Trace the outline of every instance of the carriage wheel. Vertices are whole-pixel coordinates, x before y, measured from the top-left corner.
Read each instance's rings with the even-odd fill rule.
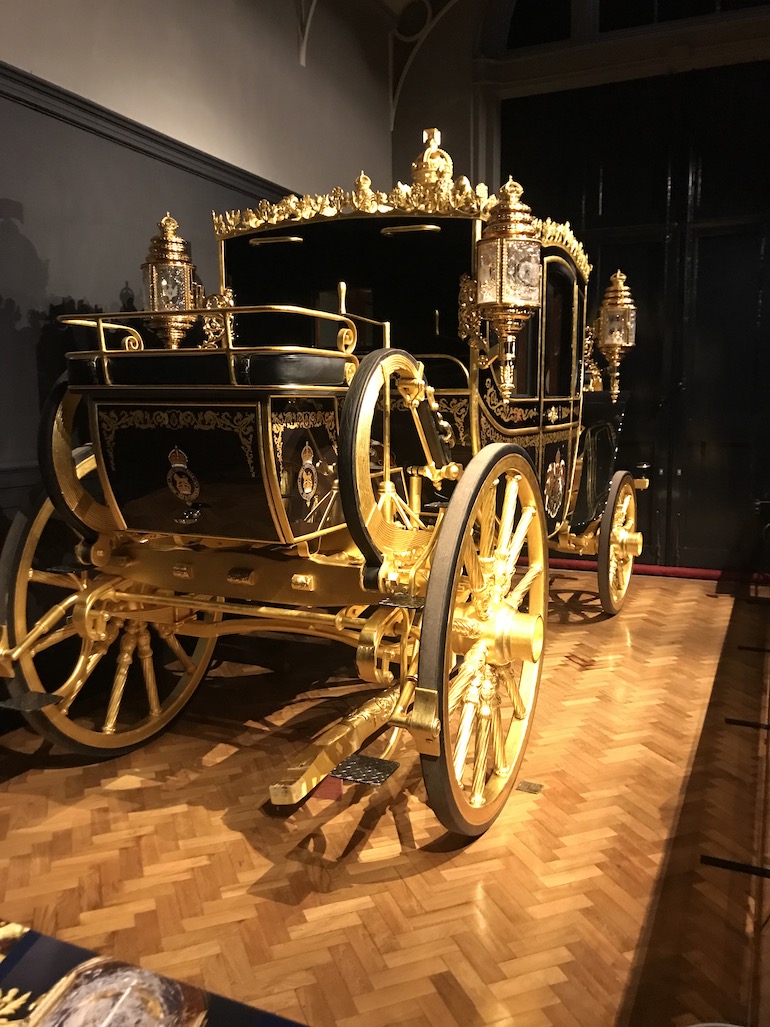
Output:
[[[622,607],[630,581],[635,556],[641,554],[642,536],[637,530],[637,512],[636,495],[632,476],[626,471],[618,471],[613,476],[606,505],[600,523],[598,542],[597,563],[599,594],[604,613],[615,616]]]
[[[468,465],[449,503],[432,558],[420,639],[419,686],[437,690],[440,725],[440,755],[420,757],[430,805],[447,830],[470,836],[482,834],[500,813],[517,775],[531,726],[540,679],[548,596],[547,535],[541,495],[536,475],[524,451],[511,444],[487,445]]]
[[[110,585],[121,580],[80,566],[73,553],[79,537],[63,522],[45,495],[13,521],[0,560],[0,622],[6,622],[11,649],[45,616],[44,630],[15,664],[15,676],[7,682],[12,697],[20,700],[24,715],[34,730],[73,753],[103,758],[124,753],[156,736],[182,709],[206,674],[216,640],[185,636],[171,625],[153,621],[153,607],[148,603],[146,617],[124,617],[130,606],[134,614],[142,609],[141,599],[129,602],[110,598]],[[105,597],[94,606],[103,619],[103,639],[97,642],[80,636],[72,616],[77,595],[95,581],[105,588]],[[77,453],[77,475],[84,483],[95,476],[95,460],[88,446]]]
[[[398,383],[415,379],[419,363],[404,350],[386,349],[371,353],[363,358],[351,382],[342,412],[339,447],[339,478],[342,507],[351,535],[370,566],[379,565],[385,553],[397,555],[421,549],[431,536],[415,510],[411,509],[404,485],[404,468],[396,466],[392,448],[390,407],[399,401]]]

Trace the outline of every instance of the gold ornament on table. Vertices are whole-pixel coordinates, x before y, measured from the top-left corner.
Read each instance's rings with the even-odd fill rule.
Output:
[[[202,299],[200,286],[194,279],[195,269],[188,252],[186,241],[177,234],[178,222],[167,212],[158,224],[160,233],[151,239],[147,258],[142,266],[148,309],[158,313],[152,319],[153,326],[168,348],[177,349],[189,329],[197,319],[197,315],[177,313],[200,305]]]
[[[510,178],[497,195],[499,200],[492,210],[489,220],[477,245],[477,305],[481,316],[489,322],[497,334],[500,389],[504,403],[508,404],[516,391],[516,338],[530,317],[541,305],[541,245],[535,221],[528,206],[521,201],[522,187]]]
[[[636,309],[630,289],[625,284],[627,276],[619,270],[609,279],[611,283],[605,292],[600,309],[596,331],[596,344],[608,364],[611,396],[613,403],[617,401],[620,387],[619,376],[619,366],[622,359],[635,344],[636,320]]]

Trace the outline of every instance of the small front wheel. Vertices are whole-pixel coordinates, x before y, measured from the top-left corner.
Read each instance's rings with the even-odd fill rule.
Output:
[[[637,530],[637,505],[633,478],[629,472],[620,470],[612,478],[607,502],[600,523],[597,556],[598,585],[601,604],[605,613],[612,616],[616,615],[622,607],[629,585],[635,557],[642,552],[642,536]]]
[[[536,475],[525,452],[512,444],[487,445],[469,464],[454,492],[441,526],[432,559],[420,636],[419,687],[435,689],[438,694],[440,754],[420,756],[430,806],[447,830],[472,837],[483,833],[500,813],[514,784],[530,732],[541,675],[548,599],[547,533],[541,494]]]

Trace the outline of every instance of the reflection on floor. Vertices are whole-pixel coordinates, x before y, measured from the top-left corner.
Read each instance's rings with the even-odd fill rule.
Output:
[[[404,746],[398,771],[378,790],[346,784],[314,796],[288,818],[270,815],[267,788],[315,729],[350,709],[351,651],[305,641],[229,642],[225,661],[166,735],[134,754],[94,766],[57,756],[19,726],[0,737],[5,812],[0,819],[5,860],[0,866],[0,917],[312,1025],[501,1025],[524,1027],[682,1027],[705,1020],[757,1025],[770,1020],[762,1004],[761,926],[768,912],[760,877],[724,867],[724,861],[764,866],[767,848],[768,598],[719,594],[713,583],[638,577],[621,616],[607,620],[600,612],[593,576],[560,571],[553,575],[546,675],[522,778],[544,785],[539,795],[517,791],[489,834],[465,847],[445,834],[425,804],[418,759]]]

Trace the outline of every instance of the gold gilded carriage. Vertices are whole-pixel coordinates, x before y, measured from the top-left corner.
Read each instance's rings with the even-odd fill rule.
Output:
[[[340,641],[354,648],[359,676],[378,688],[358,709],[322,732],[270,790],[275,804],[294,804],[377,733],[388,727],[384,759],[407,733],[419,752],[429,802],[446,829],[468,835],[483,833],[499,813],[514,783],[529,734],[543,666],[548,598],[548,549],[597,556],[601,601],[608,614],[619,611],[642,540],[636,525],[635,490],[647,484],[613,468],[621,415],[618,362],[634,341],[635,309],[622,275],[614,275],[594,331],[586,328],[587,257],[569,226],[536,219],[511,180],[495,196],[454,173],[437,131],[429,130],[409,183],[381,193],[362,172],[353,188],[214,216],[221,274],[217,293],[204,297],[173,217],[163,218],[144,265],[148,310],[63,320],[96,332],[97,347],[68,354],[67,371],[43,410],[40,453],[46,494],[14,522],[2,556],[0,666],[15,704],[39,732],[75,751],[99,757],[125,752],[157,734],[182,708],[204,678],[218,637],[279,631]],[[610,388],[604,390],[593,343],[606,360]]]

